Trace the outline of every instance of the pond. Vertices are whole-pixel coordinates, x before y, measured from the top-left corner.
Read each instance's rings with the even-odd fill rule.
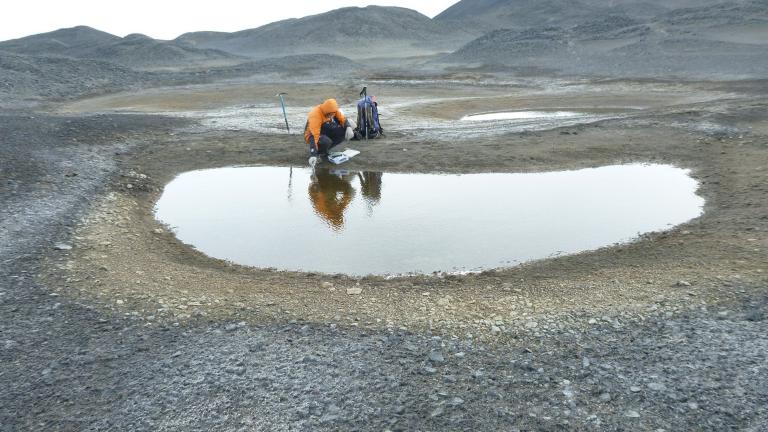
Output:
[[[508,120],[523,120],[546,119],[557,119],[589,116],[588,114],[568,111],[514,111],[512,112],[499,112],[469,115],[462,117],[461,120],[474,121]]]
[[[234,167],[183,172],[167,185],[154,210],[159,221],[171,227],[179,240],[210,256],[248,266],[285,270],[360,275],[398,275],[440,272],[456,273],[511,266],[527,261],[590,250],[635,239],[642,233],[667,229],[702,215],[704,200],[696,194],[698,185],[686,169],[665,165],[630,164],[568,171],[536,173],[492,173],[459,175],[390,173],[282,167]]]

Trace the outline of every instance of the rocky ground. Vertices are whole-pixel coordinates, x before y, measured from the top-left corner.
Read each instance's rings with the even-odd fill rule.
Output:
[[[765,82],[526,82],[478,85],[469,82],[381,83],[377,92],[391,109],[387,139],[372,142],[348,169],[420,172],[544,171],[628,162],[663,162],[691,168],[707,204],[703,217],[668,232],[647,235],[631,244],[467,276],[425,276],[395,279],[357,278],[243,268],[206,258],[181,244],[152,218],[151,208],[166,181],[189,169],[237,164],[305,164],[304,148],[297,135],[210,126],[204,114],[243,104],[274,103],[275,85],[259,84],[196,86],[109,96],[31,110],[5,110],[0,117],[0,219],[0,281],[0,430],[763,430],[768,427],[768,342],[767,239],[768,129]],[[472,112],[530,107],[551,108],[632,109],[630,115],[548,130],[446,138],[407,126],[408,122],[438,124]],[[352,85],[280,84],[295,106],[307,107],[325,95],[354,98]]]

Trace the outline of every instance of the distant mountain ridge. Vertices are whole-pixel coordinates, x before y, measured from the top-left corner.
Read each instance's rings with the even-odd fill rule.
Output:
[[[535,67],[567,73],[598,74],[609,76],[706,76],[714,74],[728,78],[765,77],[768,72],[768,1],[763,0],[725,2],[704,6],[671,10],[651,19],[637,19],[622,15],[601,15],[589,21],[570,26],[545,26],[523,29],[499,29],[484,34],[441,60],[449,63],[516,67]]]
[[[160,41],[141,34],[132,34],[123,38],[85,26],[78,26],[25,37],[0,43],[0,50],[17,54],[31,56],[58,56],[79,59],[87,59],[105,61],[136,68],[174,66],[189,66],[200,63],[209,64],[231,64],[240,61],[237,56],[222,51],[196,48],[189,45],[172,41]]]
[[[613,15],[621,15],[633,18],[647,19],[677,9],[691,7],[699,7],[718,3],[722,0],[539,0],[461,0],[436,16],[433,20],[445,23],[456,23],[485,33],[498,29],[519,29],[544,26],[571,26],[590,21],[600,16]]]
[[[353,58],[380,57],[390,56],[394,53],[405,56],[454,50],[478,35],[453,26],[437,22],[413,10],[395,7],[368,6],[363,8],[353,7],[343,8],[316,15],[280,21],[256,28],[233,33],[199,32],[185,34],[176,39],[201,48],[212,48],[256,58],[262,58],[285,55],[328,53]]]
[[[358,76],[383,68],[394,74],[445,67],[472,67],[529,68],[568,73],[628,76],[706,76],[710,72],[729,77],[768,75],[768,0],[462,0],[431,19],[411,9],[375,6],[343,8],[307,17],[284,20],[233,33],[209,31],[187,33],[171,41],[156,40],[137,33],[123,38],[82,25],[0,43],[0,56],[5,56],[5,73],[23,81],[17,70],[39,66],[39,71],[52,71],[59,66],[69,78],[76,79],[69,71],[74,63],[54,59],[99,60],[84,63],[117,77],[120,82],[131,82],[124,70],[103,67],[108,62],[134,70],[176,72],[183,70],[209,78],[236,76],[291,76],[312,77],[333,75]]]

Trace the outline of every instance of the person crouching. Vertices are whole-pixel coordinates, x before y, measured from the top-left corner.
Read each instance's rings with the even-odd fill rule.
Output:
[[[350,140],[354,135],[354,127],[341,111],[336,100],[332,98],[326,100],[321,104],[316,106],[309,112],[304,133],[305,142],[309,145],[309,163],[313,168],[319,157],[326,156],[330,149],[346,140]]]

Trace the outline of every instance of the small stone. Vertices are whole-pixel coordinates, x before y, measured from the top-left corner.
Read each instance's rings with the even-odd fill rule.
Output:
[[[153,230],[153,232],[156,234],[163,234],[164,232],[165,231],[161,228],[158,228]]]
[[[597,320],[593,318],[592,318],[588,320],[588,323],[592,325],[597,324]]]
[[[458,397],[453,397],[449,403],[454,406],[462,405],[464,402],[464,400],[462,398]]]
[[[12,340],[5,340],[3,345],[5,349],[11,349],[18,345],[18,343]]]
[[[679,287],[690,287],[692,284],[690,282],[683,280],[678,280],[675,285]]]
[[[321,287],[327,289],[329,289],[333,287],[334,286],[333,283],[326,281],[325,281],[321,283]]]
[[[699,408],[699,407],[698,403],[694,402],[689,402],[688,405],[689,408],[693,410],[695,410]]]
[[[245,374],[246,370],[246,368],[244,367],[236,367],[232,368],[232,373],[233,373],[239,376],[243,376]]]
[[[590,360],[586,357],[585,356],[582,360],[582,364],[583,368],[588,368],[591,364]]]
[[[435,410],[434,409],[430,415],[432,418],[440,416],[444,413],[444,411],[443,407],[437,407]]]
[[[430,375],[437,373],[437,369],[432,367],[431,367],[428,366],[423,368],[424,373]]]
[[[666,389],[666,387],[664,384],[660,383],[650,383],[649,385],[648,383],[648,388],[655,391],[662,391]]]
[[[640,392],[641,390],[641,388],[637,386],[631,386],[630,389],[631,392]]]
[[[492,325],[491,328],[491,333],[495,335],[501,333],[501,328],[495,325]]]
[[[124,303],[124,301],[122,300],[116,300],[116,304],[119,305],[123,305]]]
[[[637,411],[633,410],[630,410],[625,413],[625,417],[634,418],[639,418],[640,416],[640,415]]]
[[[360,295],[362,292],[362,288],[356,287],[346,288],[346,293],[349,295]]]
[[[54,245],[54,250],[68,251],[72,249],[72,246],[68,244],[62,243],[58,243]]]
[[[612,398],[610,394],[608,393],[602,393],[601,395],[600,393],[599,399],[603,402],[607,402],[611,401]]]
[[[538,325],[539,324],[535,321],[528,321],[525,325],[526,328],[536,328]]]
[[[433,363],[443,363],[445,360],[443,355],[441,351],[435,350],[431,351],[428,358]]]

